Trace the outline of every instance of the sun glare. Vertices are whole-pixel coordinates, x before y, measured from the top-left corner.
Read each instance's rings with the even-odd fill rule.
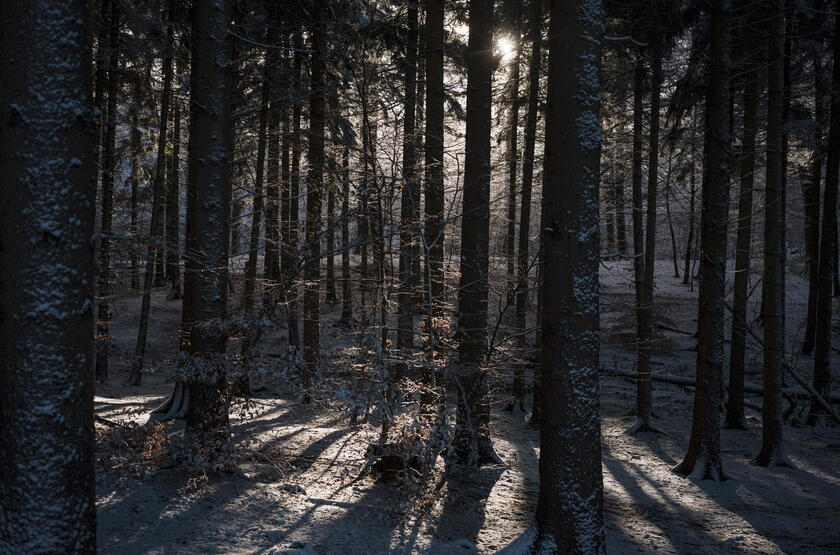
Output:
[[[502,57],[502,61],[506,63],[511,60],[516,52],[516,45],[513,40],[507,37],[502,37],[496,40],[496,53]]]

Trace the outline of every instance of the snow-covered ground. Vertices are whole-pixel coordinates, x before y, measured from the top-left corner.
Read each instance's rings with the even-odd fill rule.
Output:
[[[257,553],[271,550],[304,553],[491,553],[510,543],[528,527],[537,497],[538,432],[529,428],[522,413],[493,411],[494,443],[505,464],[476,471],[455,470],[447,482],[400,488],[379,484],[369,477],[360,477],[366,446],[376,438],[379,429],[365,425],[349,426],[347,412],[329,398],[309,406],[297,403],[288,388],[273,383],[255,399],[251,415],[232,418],[240,453],[249,455],[234,472],[198,481],[164,459],[140,464],[138,451],[120,447],[119,433],[100,425],[102,461],[98,478],[98,542],[101,553]],[[714,553],[839,553],[840,545],[840,428],[785,427],[787,455],[796,468],[759,468],[748,463],[760,447],[760,413],[748,408],[749,431],[722,431],[727,482],[689,481],[669,472],[686,451],[693,393],[690,388],[654,383],[654,408],[660,433],[623,434],[633,419],[626,416],[634,401],[633,383],[604,373],[601,383],[604,474],[608,548],[611,552]],[[122,386],[136,329],[139,297],[127,295],[117,299],[113,327],[115,347],[111,383],[97,388],[97,413],[107,419],[146,421],[149,412],[171,389],[168,370],[145,375],[142,388]],[[671,261],[661,261],[657,268],[657,321],[687,334],[657,328],[654,371],[689,376],[693,375],[696,293],[672,277]],[[633,293],[629,262],[607,262],[602,269],[602,367],[633,369]],[[159,369],[175,351],[180,305],[159,291],[153,297],[148,361]],[[793,274],[787,279],[789,353],[797,353],[802,334],[807,281]],[[325,352],[338,353],[348,340],[346,333],[324,324]],[[750,342],[747,379],[760,384],[760,351]],[[282,328],[262,339],[265,352],[282,351],[285,333]],[[809,379],[813,358],[790,354],[790,363]],[[325,316],[328,323],[338,317],[337,308]],[[161,438],[184,425],[166,427]],[[758,287],[752,298],[754,311],[759,297]]]

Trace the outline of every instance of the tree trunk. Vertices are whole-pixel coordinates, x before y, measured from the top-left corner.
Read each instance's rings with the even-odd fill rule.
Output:
[[[280,62],[278,48],[269,48],[266,54],[266,78],[269,88],[269,103],[267,113],[266,143],[265,194],[264,204],[265,214],[264,267],[265,287],[263,302],[264,312],[271,318],[274,309],[280,272],[279,243],[280,237],[278,200],[280,189],[280,126],[282,107],[285,103],[279,96]],[[276,42],[274,28],[279,25],[279,17],[272,15],[269,23],[268,44]],[[273,7],[271,12],[277,12]]]
[[[231,45],[228,32],[232,6],[228,0],[195,0],[192,9],[192,60],[189,171],[195,200],[187,206],[193,211],[188,217],[192,224],[188,229],[186,251],[191,253],[193,274],[190,281],[192,301],[189,342],[190,370],[187,374],[189,401],[186,426],[187,433],[210,450],[210,457],[215,456],[219,443],[227,437],[228,411],[228,388],[224,358],[227,342],[225,323],[227,317],[229,224],[229,211],[231,192],[231,165],[233,161],[233,130],[231,118]]]
[[[678,258],[677,243],[670,206],[670,201],[672,193],[672,168],[673,148],[669,152],[667,174],[665,185],[665,201],[666,215],[671,243],[671,249],[674,278],[678,279],[680,278]]]
[[[519,110],[519,96],[522,4],[522,0],[514,0],[506,2],[509,12],[509,31],[514,44],[515,50],[514,58],[511,63],[510,90],[510,111],[507,143],[508,178],[506,246],[506,294],[512,302],[516,286],[516,205],[519,149],[518,144]]]
[[[337,91],[338,85],[336,77],[330,73],[328,77],[328,98],[329,112],[327,116],[330,132],[330,146],[327,162],[328,173],[327,196],[327,213],[326,236],[327,251],[326,278],[326,296],[325,300],[328,305],[333,306],[338,303],[335,263],[336,245],[336,194],[337,190],[339,145],[341,144],[341,137],[339,131],[339,120],[340,110]]]
[[[543,413],[540,435],[540,484],[532,551],[542,553],[605,553],[598,379],[599,355],[598,271],[599,267],[598,201],[600,154],[599,104],[600,96],[599,74],[603,14],[599,0],[552,0],[547,120],[546,171],[542,224],[544,247],[543,396]]]
[[[784,0],[775,0],[769,7],[769,39],[768,84],[766,178],[764,241],[764,275],[763,279],[764,315],[762,441],[762,447],[754,462],[762,466],[773,466],[786,465],[783,448],[782,377],[785,352],[784,347],[785,334],[783,313],[784,309],[783,282],[785,275],[783,249],[784,212],[783,207],[784,167],[783,114],[784,78],[783,74]]]
[[[327,251],[326,270],[326,294],[325,303],[331,306],[335,305],[338,301],[337,297],[334,254],[336,249],[335,234],[335,225],[336,193],[335,195],[337,166],[334,157],[335,150],[331,150],[328,166],[327,204],[326,247]]]
[[[424,146],[425,164],[424,189],[425,200],[424,255],[425,263],[424,288],[426,292],[426,330],[428,334],[428,352],[433,367],[436,354],[443,350],[438,334],[438,319],[443,313],[443,301],[442,297],[444,286],[443,259],[443,248],[445,239],[443,163],[444,156],[444,0],[426,0],[426,49],[425,56],[426,78],[426,113]],[[436,374],[431,367],[424,370],[424,381],[428,387],[444,388],[442,383],[436,383]]]
[[[340,321],[343,325],[351,326],[353,319],[353,306],[350,261],[351,248],[350,241],[350,189],[349,146],[345,143],[342,150],[342,209],[341,230],[342,252],[342,309]]]
[[[138,224],[138,204],[139,188],[142,172],[142,137],[139,125],[138,112],[141,104],[139,84],[135,88],[134,104],[131,109],[131,120],[130,143],[131,156],[130,215],[130,233],[131,237],[130,262],[130,277],[131,289],[136,291],[140,288],[139,273],[138,242],[139,231]]]
[[[814,127],[814,147],[811,154],[811,172],[810,181],[803,180],[803,194],[805,214],[805,228],[806,254],[808,261],[809,282],[808,295],[808,305],[804,337],[801,353],[807,355],[813,353],[815,338],[819,272],[820,214],[820,200],[822,167],[825,160],[824,150],[826,85],[822,76],[823,68],[820,55],[814,55],[812,61],[814,68],[814,104],[815,108]]]
[[[265,171],[265,165],[269,104],[271,89],[269,80],[268,55],[263,70],[263,80],[261,94],[257,143],[257,157],[255,167],[255,175],[248,257],[245,268],[245,278],[242,296],[242,312],[249,317],[253,311],[255,301],[258,259],[264,201],[263,186]]]
[[[757,126],[758,92],[758,70],[756,62],[749,62],[744,90],[743,111],[743,130],[740,171],[740,186],[734,286],[728,394],[726,409],[725,427],[731,429],[746,429],[744,410],[744,378],[746,346],[747,306],[749,291],[749,279],[751,252],[753,197],[753,188],[755,168],[755,149]]]
[[[113,0],[110,4],[110,37],[108,65],[107,113],[101,161],[102,187],[101,195],[102,201],[100,239],[99,273],[97,286],[99,299],[96,336],[97,336],[96,363],[96,382],[101,383],[107,382],[109,371],[109,355],[111,342],[109,332],[112,261],[111,263],[111,244],[114,188],[116,167],[115,154],[115,142],[117,111],[117,99],[119,87],[119,44],[120,22],[119,1]]]
[[[642,55],[639,51],[636,56],[633,79],[633,125],[632,158],[633,246],[633,264],[636,307],[637,312],[642,303],[642,297],[644,266],[643,196],[642,191],[643,118],[644,88],[644,79],[645,75]]]
[[[683,460],[674,470],[678,474],[704,479],[725,480],[720,447],[720,417],[723,387],[723,361],[727,227],[730,173],[729,101],[729,0],[711,0],[709,8],[711,19],[710,67],[706,95],[706,102],[701,226],[699,311],[697,357],[697,387],[695,391],[692,425],[687,454]]]
[[[180,246],[179,222],[180,204],[179,196],[180,192],[180,153],[181,115],[178,99],[173,101],[173,128],[172,151],[170,160],[166,218],[166,227],[167,247],[166,251],[167,261],[166,275],[170,285],[169,299],[181,299]]]
[[[692,262],[694,257],[692,252],[692,248],[695,242],[695,221],[696,187],[695,171],[696,149],[695,122],[692,116],[691,127],[691,166],[689,171],[690,187],[688,230],[686,242],[683,275],[683,284],[690,285],[693,291],[693,267]]]
[[[830,398],[831,382],[831,331],[832,309],[832,277],[836,263],[837,253],[837,226],[838,178],[840,159],[840,15],[835,15],[833,42],[833,69],[830,102],[830,120],[827,169],[823,200],[823,217],[821,234],[815,339],[815,351],[813,381],[814,389],[825,399]],[[812,403],[808,419],[811,424],[823,423],[829,417],[821,406]],[[837,1],[835,10],[840,10],[840,1]]]
[[[486,358],[489,252],[490,175],[490,148],[493,56],[492,52],[493,0],[469,0],[469,42],[465,56],[467,79],[466,145],[461,242],[461,262],[458,301],[459,358],[455,376],[458,396],[456,434],[454,443],[456,460],[471,467],[499,461],[498,456],[493,449],[489,426],[485,415],[488,391],[486,373],[483,367]]]
[[[3,2],[0,23],[0,76],[0,103],[5,109],[0,125],[0,306],[0,488],[0,553],[95,553],[94,406],[94,236],[96,177],[94,104],[91,98],[91,53],[88,33],[92,23],[87,2],[80,0],[44,0],[37,2]]]
[[[415,132],[416,100],[418,20],[418,9],[416,4],[410,4],[407,13],[406,54],[404,72],[404,110],[402,162],[403,166],[403,185],[401,198],[400,215],[399,287],[398,300],[397,349],[405,362],[410,358],[413,350],[414,322],[414,293],[413,289],[416,279],[413,275],[414,260],[417,255],[418,228],[419,188],[415,178],[416,170]]]
[[[299,279],[300,262],[298,256],[299,212],[301,139],[302,88],[303,73],[303,42],[301,30],[295,29],[293,39],[293,46],[294,50],[292,76],[292,92],[293,96],[291,145],[292,143],[291,179],[288,198],[288,219],[285,223],[286,227],[284,246],[287,258],[283,266],[285,274],[285,288],[287,297],[288,341],[290,347],[296,350],[299,345],[297,283]]]
[[[317,371],[319,359],[320,327],[320,255],[321,193],[323,185],[325,107],[325,74],[324,69],[325,33],[322,15],[326,15],[326,0],[315,0],[311,12],[313,27],[311,31],[311,65],[308,152],[309,169],[307,178],[306,217],[306,247],[304,273],[303,351],[304,365],[301,384],[304,391],[303,403],[309,402],[312,375]]]
[[[517,282],[515,312],[515,327],[519,337],[520,357],[527,358],[527,324],[529,272],[531,263],[530,258],[530,244],[531,204],[534,170],[534,160],[539,102],[539,86],[541,58],[542,0],[531,0],[530,13],[529,42],[531,46],[528,74],[528,105],[524,133],[525,146],[523,156],[521,203],[518,244]],[[512,392],[514,400],[522,410],[524,403],[524,367],[518,364],[515,369]]]
[[[657,199],[658,178],[660,98],[662,79],[662,39],[659,30],[655,28],[652,32],[651,67],[651,102],[648,174],[647,215],[645,240],[641,302],[637,308],[638,340],[637,346],[638,360],[638,372],[636,406],[636,421],[627,432],[655,430],[651,422],[652,400],[652,391],[650,379],[652,346],[653,296],[655,269]],[[654,15],[654,21],[659,22],[660,18]]]
[[[163,60],[164,83],[161,104],[155,172],[153,184],[153,202],[149,242],[144,273],[144,284],[142,297],[139,329],[128,384],[134,386],[139,386],[141,382],[147,338],[151,294],[157,255],[162,246],[162,214],[165,183],[166,153],[166,143],[173,69],[174,39],[174,16],[175,4],[174,0],[168,0],[168,18],[166,34],[166,49]]]
[[[113,8],[111,0],[101,0],[100,2],[90,1],[92,11],[98,6],[99,18],[94,18],[91,22],[96,38],[97,47],[95,59],[95,72],[93,98],[94,106],[98,113],[94,118],[96,169],[96,183],[99,184],[102,164],[102,153],[107,117],[107,108],[106,87],[108,83],[107,72],[109,47],[105,45],[109,42],[110,32],[112,27],[110,23],[110,13]]]

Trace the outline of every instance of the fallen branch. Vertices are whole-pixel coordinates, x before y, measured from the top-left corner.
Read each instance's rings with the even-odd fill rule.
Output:
[[[662,374],[650,373],[650,380],[677,385],[693,387],[697,384],[694,378],[669,374]],[[803,381],[798,376],[794,375],[794,379],[803,386],[803,389],[797,388],[783,388],[782,392],[785,396],[797,398],[813,398],[817,395],[811,386]],[[602,369],[602,372],[632,379],[637,379],[638,375],[635,371],[618,369]],[[763,387],[751,384],[744,384],[745,391],[759,395],[763,395]],[[840,393],[831,394],[831,401],[834,403],[840,403]],[[788,367],[788,372],[793,372]]]
[[[840,423],[840,416],[836,413],[828,402],[809,384],[796,373],[794,371],[786,362],[783,366],[795,381],[801,385],[819,405],[823,407],[836,422]],[[834,401],[835,395],[831,395],[831,401]]]
[[[797,374],[789,364],[785,361],[783,364],[784,369],[788,372],[795,381],[801,385],[812,399],[829,412],[828,413],[836,422],[840,423],[840,417],[833,409],[830,403],[825,400],[815,389]],[[750,327],[746,326],[745,329],[758,344],[763,347],[765,342],[755,334]],[[830,396],[830,401],[840,400],[840,395],[834,395]],[[726,308],[729,308],[728,303]]]
[[[690,336],[694,336],[695,334],[694,332],[690,332],[676,328],[668,326],[664,324],[658,323],[656,327],[663,330],[669,331],[686,335]]]
[[[97,414],[95,417],[95,421],[110,427],[121,428],[126,429],[130,427],[126,425],[115,421],[113,421],[105,418]]]

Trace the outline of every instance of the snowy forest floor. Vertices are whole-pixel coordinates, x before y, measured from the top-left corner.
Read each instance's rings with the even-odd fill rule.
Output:
[[[98,424],[98,545],[101,553],[259,553],[263,552],[342,553],[493,553],[515,539],[531,522],[538,491],[538,431],[530,428],[523,413],[493,410],[494,445],[505,464],[474,471],[456,468],[438,491],[436,485],[395,487],[379,483],[369,476],[356,480],[364,465],[365,450],[379,435],[376,425],[349,425],[347,410],[334,398],[302,406],[288,387],[268,382],[265,390],[255,394],[250,414],[232,413],[232,429],[241,458],[236,471],[199,480],[154,453],[165,450],[167,436],[183,428],[182,422],[165,426],[137,446],[128,430]],[[690,426],[693,389],[654,382],[655,424],[665,433],[625,435],[635,397],[633,382],[604,373],[601,382],[603,453],[608,551],[612,552],[707,553],[840,553],[840,428],[785,427],[787,454],[795,468],[762,468],[749,464],[760,448],[760,412],[747,408],[749,431],[722,430],[725,470],[731,479],[722,483],[682,479],[669,471],[685,454]],[[166,300],[164,290],[153,293],[147,362],[151,369],[140,388],[124,387],[137,327],[140,297],[132,292],[117,297],[114,308],[112,369],[109,383],[97,387],[96,414],[111,420],[145,422],[149,413],[172,389],[170,361],[176,349],[180,302]],[[657,263],[657,322],[690,334],[658,329],[653,371],[694,377],[696,293],[673,277],[670,260]],[[634,330],[632,278],[627,261],[604,264],[601,277],[602,368],[634,369]],[[789,353],[799,352],[808,284],[798,275],[789,275],[787,284]],[[352,335],[331,326],[341,310],[336,306],[323,313],[322,351],[338,363],[354,341]],[[760,385],[760,348],[749,340],[748,381]],[[261,340],[266,352],[285,344],[285,329],[280,326]],[[800,374],[809,379],[813,358],[790,354],[788,359]],[[751,298],[753,314],[757,308],[760,286]],[[506,403],[498,394],[496,409]]]

